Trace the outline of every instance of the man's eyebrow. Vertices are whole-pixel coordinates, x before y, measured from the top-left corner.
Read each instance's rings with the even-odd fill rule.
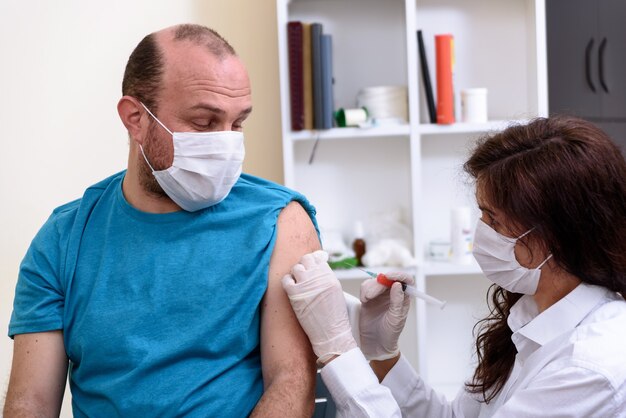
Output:
[[[197,105],[191,107],[192,110],[201,109],[205,109],[210,111],[214,113],[222,115],[226,113],[224,109],[214,106],[206,104],[197,104]],[[252,111],[252,107],[249,107],[240,112],[239,117],[241,117],[249,115]]]
[[[205,104],[198,104],[191,107],[191,110],[201,109],[205,109],[218,114],[222,114],[226,113],[223,109],[211,105]]]
[[[251,107],[244,109],[241,113],[240,111],[239,117],[243,117],[248,115],[252,112],[253,108]]]

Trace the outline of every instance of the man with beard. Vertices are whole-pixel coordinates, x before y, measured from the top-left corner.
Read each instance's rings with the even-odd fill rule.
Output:
[[[118,113],[130,137],[128,168],[88,188],[82,198],[55,209],[33,241],[21,265],[9,332],[14,341],[14,357],[4,417],[59,415],[68,369],[74,416],[304,416],[312,413],[315,365],[310,346],[281,288],[280,279],[302,255],[320,248],[313,208],[302,195],[266,180],[241,173],[244,151],[242,125],[252,110],[250,85],[246,69],[231,46],[215,31],[198,25],[178,25],[146,36],[131,54],[125,71]]]

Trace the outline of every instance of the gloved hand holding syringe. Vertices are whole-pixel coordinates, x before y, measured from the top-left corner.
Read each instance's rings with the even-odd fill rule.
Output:
[[[319,363],[325,365],[337,357],[357,347],[346,307],[346,302],[341,284],[328,263],[328,253],[320,250],[303,256],[300,262],[292,267],[291,273],[284,276],[281,282],[299,322],[309,338]],[[404,274],[379,274],[364,270],[371,278],[361,282],[359,297],[361,304],[359,315],[358,330],[360,342],[359,348],[368,361],[381,361],[397,357],[400,353],[398,341],[407,319],[411,303],[410,297],[418,297],[442,307],[446,303],[418,291],[413,285],[414,278]],[[398,281],[402,286],[393,284]]]
[[[402,288],[405,294],[411,297],[419,298],[429,303],[439,306],[440,310],[444,308],[446,304],[446,301],[442,301],[417,289],[416,287],[402,283]],[[371,277],[376,279],[378,283],[386,287],[390,288],[396,281],[389,278],[383,273],[375,273],[371,271],[356,267],[358,269],[364,272]]]

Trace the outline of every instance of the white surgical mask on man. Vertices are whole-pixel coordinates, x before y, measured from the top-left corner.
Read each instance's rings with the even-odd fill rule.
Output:
[[[157,181],[167,195],[178,205],[183,209],[190,212],[197,211],[212,206],[224,200],[240,176],[245,152],[242,132],[236,131],[194,132],[172,132],[142,103],[148,113],[173,137],[174,155],[172,166],[164,170],[155,171],[147,158],[141,145],[141,152]]]
[[[552,257],[551,253],[537,268],[530,269],[520,265],[516,258],[514,249],[517,241],[532,231],[532,229],[516,238],[507,237],[499,233],[479,219],[476,227],[473,248],[473,255],[488,279],[510,292],[532,295],[536,293],[541,273],[541,267]]]

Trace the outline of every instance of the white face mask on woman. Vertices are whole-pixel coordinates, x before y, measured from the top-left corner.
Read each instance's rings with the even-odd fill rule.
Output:
[[[515,239],[504,236],[479,219],[476,227],[473,248],[473,254],[485,275],[494,283],[511,292],[532,295],[536,293],[541,273],[541,267],[552,257],[551,253],[537,268],[530,269],[520,265],[516,258],[514,249],[517,241],[532,231],[531,229]]]
[[[165,170],[155,171],[147,158],[141,145],[141,152],[157,181],[167,195],[184,210],[191,212],[200,210],[214,205],[226,198],[232,188],[239,178],[242,171],[242,165],[245,154],[243,133],[238,131],[199,132],[172,132],[142,103],[148,113],[173,137],[174,155],[172,166]]]

